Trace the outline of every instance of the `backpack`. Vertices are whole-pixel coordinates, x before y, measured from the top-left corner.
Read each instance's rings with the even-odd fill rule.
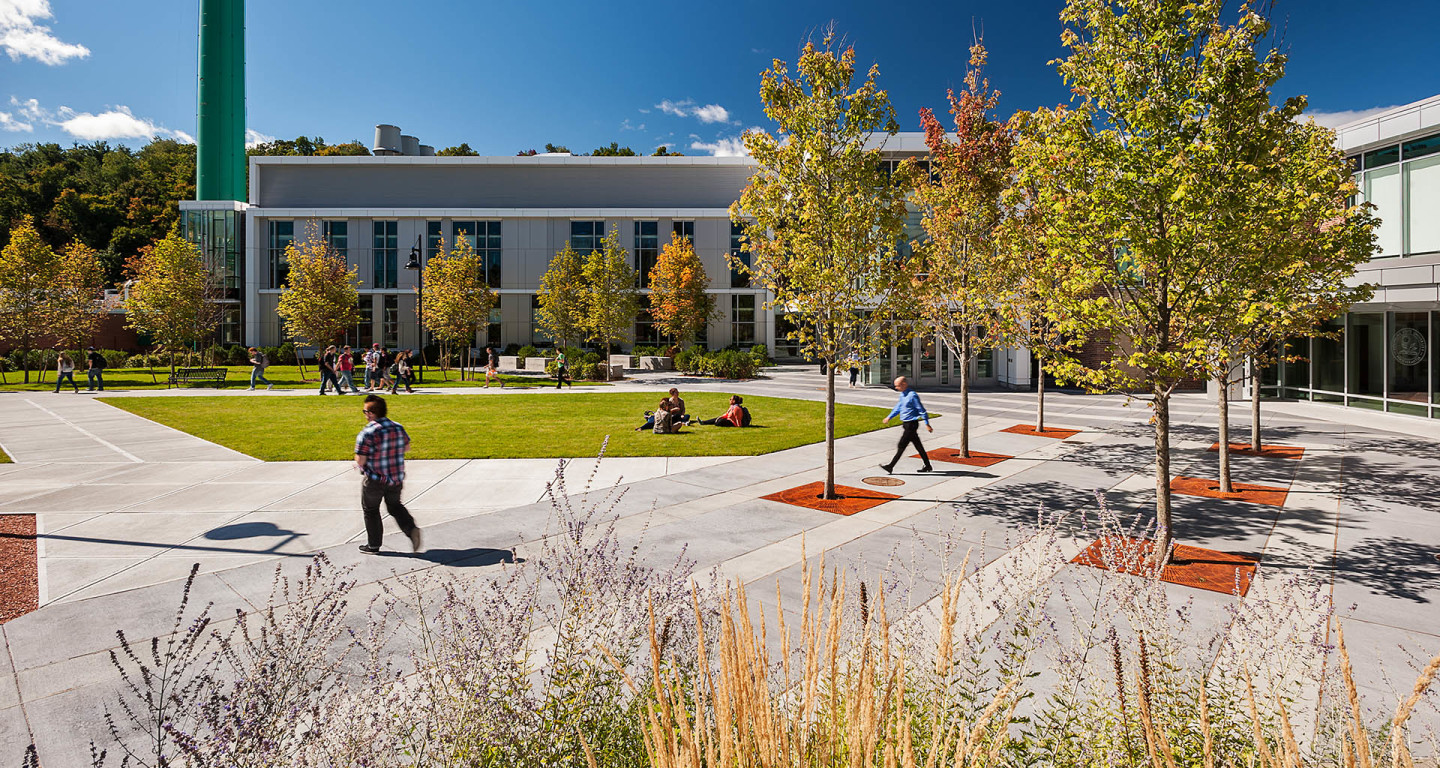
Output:
[[[745,427],[749,427],[751,424],[751,415],[747,407],[741,406],[742,413],[741,418],[741,424],[738,426]]]

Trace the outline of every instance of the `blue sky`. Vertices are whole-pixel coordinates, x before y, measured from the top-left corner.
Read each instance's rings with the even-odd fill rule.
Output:
[[[579,153],[613,141],[648,152],[662,143],[691,155],[732,152],[745,128],[769,125],[757,97],[759,74],[775,56],[793,62],[800,43],[830,21],[855,45],[861,63],[878,62],[904,130],[918,130],[917,109],[944,106],[945,89],[961,82],[972,25],[986,34],[992,84],[1002,91],[1001,113],[1058,103],[1068,96],[1048,61],[1059,55],[1059,3],[1051,0],[893,2],[636,2],[396,0],[349,0],[345,3],[249,0],[247,8],[247,124],[257,137],[321,136],[332,142],[358,139],[370,145],[374,123],[393,123],[438,149],[465,141],[483,154],[508,154],[554,142]],[[198,0],[0,0],[0,146],[104,139],[138,146],[151,134],[187,138],[195,133],[195,79]],[[1276,96],[1305,93],[1322,122],[1344,121],[1341,115],[1416,101],[1440,92],[1434,60],[1433,0],[1351,3],[1322,0],[1279,0],[1275,15],[1292,61]]]

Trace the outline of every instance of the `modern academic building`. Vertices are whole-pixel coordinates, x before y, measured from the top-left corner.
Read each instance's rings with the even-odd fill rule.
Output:
[[[1374,205],[1381,223],[1377,233],[1377,252],[1355,277],[1355,283],[1374,285],[1374,297],[1326,325],[1336,338],[1300,338],[1287,341],[1287,352],[1302,358],[1270,370],[1264,382],[1267,394],[1440,419],[1440,359],[1432,351],[1440,324],[1440,99],[1439,95],[1337,127],[1338,142],[1349,158],[1363,200]]]
[[[606,234],[617,233],[641,279],[641,289],[660,249],[675,235],[690,238],[705,267],[718,312],[700,341],[712,348],[766,344],[779,359],[798,355],[785,337],[789,325],[783,309],[767,309],[767,293],[731,266],[731,258],[749,261],[729,212],[756,167],[747,157],[591,157],[563,155],[500,157],[438,157],[391,125],[377,126],[375,157],[254,157],[249,160],[249,200],[182,201],[182,227],[221,276],[226,305],[220,336],[223,344],[278,345],[286,339],[276,308],[288,271],[285,252],[291,242],[313,236],[323,238],[348,259],[360,278],[359,324],[347,335],[351,345],[411,348],[422,346],[416,311],[425,298],[420,268],[445,244],[468,239],[486,263],[486,279],[498,298],[487,327],[476,331],[476,347],[551,344],[536,321],[538,288],[552,257],[568,243],[582,253],[599,246]],[[906,374],[929,384],[959,379],[950,356],[935,337],[894,346],[867,366],[866,378],[875,382]],[[907,133],[888,138],[885,154],[891,162],[924,154],[923,133]],[[633,344],[664,344],[644,309],[634,321]],[[997,381],[997,367],[989,357],[972,363],[978,384]],[[909,224],[911,238],[919,235],[918,216]]]

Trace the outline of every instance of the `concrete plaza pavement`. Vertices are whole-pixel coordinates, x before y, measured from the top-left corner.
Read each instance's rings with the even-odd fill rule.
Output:
[[[169,630],[183,575],[195,561],[207,572],[195,582],[196,599],[215,602],[217,615],[264,605],[277,561],[293,573],[319,550],[367,584],[434,567],[491,578],[511,551],[530,552],[546,532],[550,503],[538,498],[557,463],[548,460],[412,462],[407,500],[426,529],[429,551],[422,557],[364,558],[352,544],[361,527],[355,504],[358,481],[342,462],[262,463],[90,400],[88,396],[0,393],[0,418],[9,425],[0,440],[18,463],[0,466],[0,513],[36,513],[46,577],[41,609],[0,627],[0,762],[34,739],[45,766],[88,765],[88,739],[104,742],[99,713],[117,684],[107,656],[119,627],[135,638]],[[796,595],[804,556],[907,582],[910,607],[922,606],[938,588],[941,550],[957,545],[977,547],[987,568],[1024,554],[1022,532],[1041,506],[1057,512],[1093,507],[1096,491],[1125,514],[1154,503],[1145,405],[1121,398],[1052,394],[1046,423],[1086,430],[1065,442],[998,431],[1033,418],[1033,394],[972,393],[972,448],[1016,456],[984,470],[936,462],[941,471],[927,477],[902,464],[900,499],[846,518],[760,499],[763,495],[817,479],[824,446],[811,445],[758,457],[699,459],[606,459],[595,485],[625,484],[619,531],[643,544],[642,556],[659,565],[683,550],[703,570],[752,585],[756,601],[773,605],[777,578],[782,595]],[[1304,460],[1238,459],[1246,481],[1292,486],[1284,508],[1176,496],[1176,535],[1184,543],[1263,557],[1256,595],[1272,595],[1288,572],[1313,567],[1327,582],[1371,704],[1390,707],[1412,680],[1414,659],[1440,651],[1440,561],[1440,503],[1432,494],[1440,467],[1435,425],[1312,404],[1265,404],[1266,439],[1307,447]],[[645,376],[616,388],[706,390],[823,399],[823,379],[811,369],[782,368],[752,383],[713,382],[672,375]],[[1213,476],[1213,405],[1199,395],[1182,395],[1175,401],[1174,474]],[[837,482],[859,486],[893,450],[894,429],[842,439],[837,445]],[[955,393],[924,392],[929,410],[941,413],[927,447],[955,444]],[[1171,591],[1222,630],[1232,597],[1175,587]],[[895,398],[888,389],[840,387],[842,402],[889,407]],[[1095,569],[1056,564],[1045,576],[1080,590]],[[591,467],[583,459],[567,465],[572,491]],[[1070,539],[1061,548],[1072,555],[1086,542]],[[1248,427],[1243,412],[1235,417],[1237,433]]]

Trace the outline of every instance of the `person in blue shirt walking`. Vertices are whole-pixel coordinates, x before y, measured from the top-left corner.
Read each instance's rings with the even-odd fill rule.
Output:
[[[898,416],[902,423],[902,433],[894,457],[890,463],[879,465],[889,474],[893,473],[894,467],[903,456],[908,445],[913,444],[925,464],[918,472],[930,472],[934,469],[917,432],[922,419],[928,432],[934,433],[928,419],[928,412],[921,402],[918,393],[910,387],[906,378],[902,376],[896,379],[894,383],[895,388],[900,394],[899,401],[892,411],[881,422],[887,425],[891,418]]]

